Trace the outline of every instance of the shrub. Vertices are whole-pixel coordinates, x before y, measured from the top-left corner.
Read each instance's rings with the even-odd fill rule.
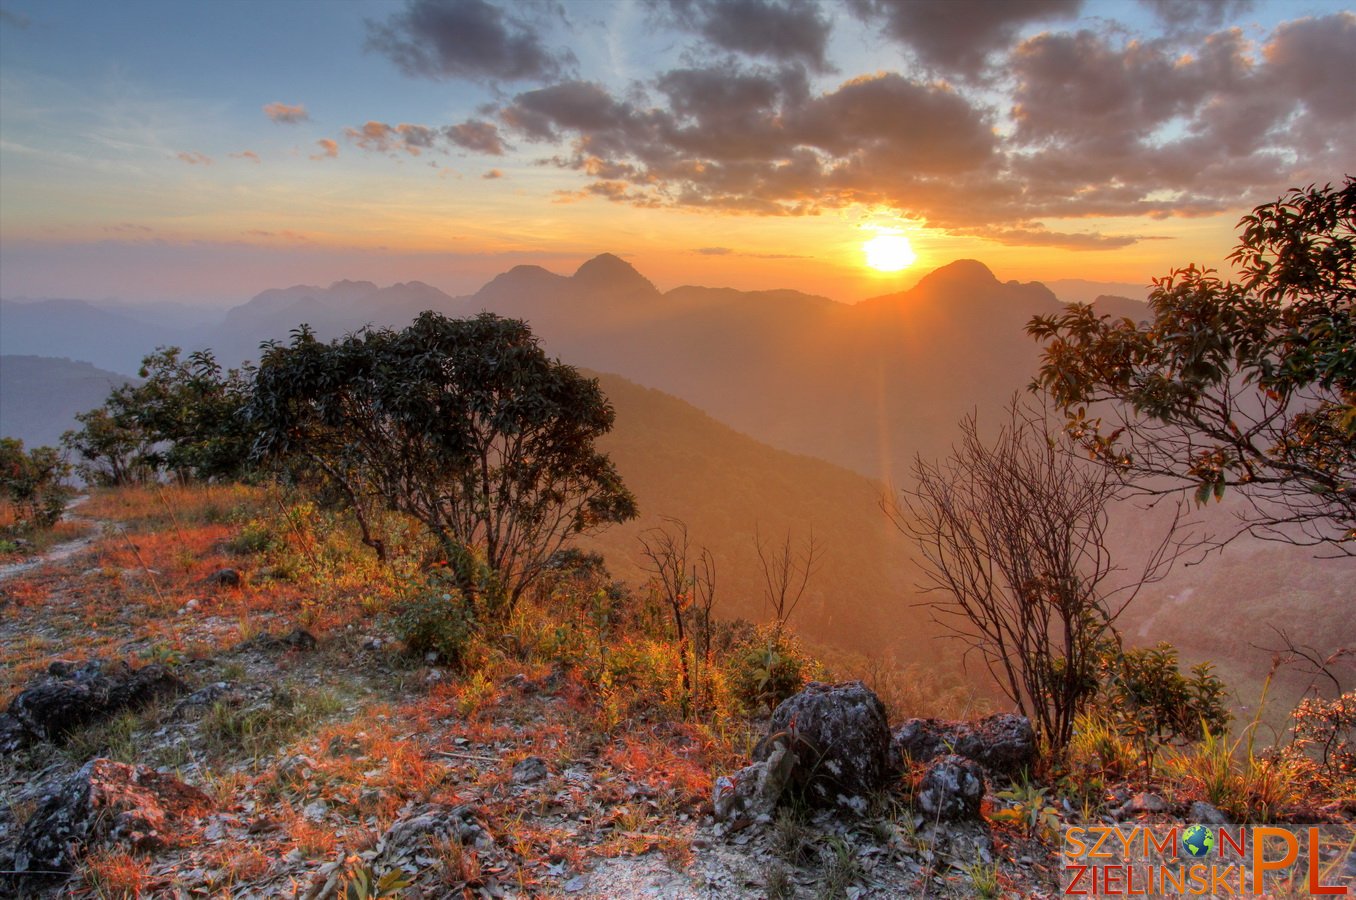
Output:
[[[806,683],[821,675],[819,663],[808,655],[794,638],[784,633],[778,636],[772,628],[761,629],[752,641],[734,649],[729,679],[735,696],[748,711],[771,711],[781,702],[800,691]]]
[[[59,520],[73,491],[63,483],[71,468],[56,450],[50,447],[38,447],[26,452],[22,441],[14,438],[0,438],[0,494],[12,507],[18,528],[50,528]]]
[[[426,585],[408,595],[394,606],[390,614],[392,631],[403,641],[410,652],[423,656],[432,653],[443,664],[458,666],[462,664],[474,627],[471,611],[460,593],[450,586],[443,586],[436,577]]]
[[[1304,698],[1291,713],[1293,737],[1290,753],[1293,757],[1306,756],[1312,759],[1321,775],[1329,779],[1356,779],[1356,691],[1348,691],[1331,700],[1315,697]]]
[[[1225,702],[1225,687],[1207,662],[1191,667],[1189,678],[1180,671],[1176,649],[1165,641],[1155,647],[1125,649],[1113,646],[1103,651],[1100,661],[1102,705],[1121,734],[1136,744],[1149,769],[1160,746],[1201,740],[1209,733],[1219,734],[1226,730],[1230,717]]]

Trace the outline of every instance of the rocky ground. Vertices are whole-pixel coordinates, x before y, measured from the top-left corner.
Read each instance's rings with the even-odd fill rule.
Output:
[[[520,646],[499,647],[483,665],[461,672],[415,656],[382,632],[360,578],[321,597],[258,556],[241,555],[240,525],[173,523],[169,535],[104,527],[94,539],[0,575],[0,579],[0,893],[22,897],[567,897],[591,898],[1050,897],[1058,894],[1054,831],[1066,821],[1205,819],[1219,811],[1120,786],[1081,812],[1024,779],[1035,753],[1028,724],[1012,715],[965,723],[920,719],[887,724],[879,699],[858,684],[812,687],[766,720],[687,722],[657,707],[610,707],[608,690],[580,667]]]

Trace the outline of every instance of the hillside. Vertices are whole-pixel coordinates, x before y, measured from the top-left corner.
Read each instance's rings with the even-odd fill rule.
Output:
[[[112,389],[132,380],[114,372],[97,368],[89,363],[66,359],[24,355],[2,355],[0,359],[0,436],[19,437],[30,447],[57,444],[63,432],[76,426],[75,415],[101,405]]]
[[[642,388],[616,376],[603,375],[600,383],[617,410],[616,429],[601,442],[639,501],[641,519],[608,530],[590,543],[603,552],[614,574],[636,581],[644,580],[639,535],[669,516],[686,522],[693,543],[711,548],[718,566],[718,615],[765,621],[762,578],[755,548],[755,531],[767,542],[781,541],[789,529],[798,545],[813,533],[823,559],[791,624],[817,643],[849,647],[877,655],[896,655],[900,660],[939,663],[941,658],[926,611],[915,607],[915,576],[904,542],[877,506],[884,488],[856,474],[821,461],[776,450],[729,429],[688,404],[655,390]]]

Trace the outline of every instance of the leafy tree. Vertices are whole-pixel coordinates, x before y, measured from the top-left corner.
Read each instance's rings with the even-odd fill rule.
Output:
[[[111,412],[106,405],[76,415],[76,420],[84,427],[65,432],[61,440],[63,448],[76,454],[80,460],[75,469],[88,483],[103,486],[117,486],[145,481],[153,471],[145,459],[147,449],[145,436],[141,429],[129,424]]]
[[[80,454],[82,471],[95,482],[118,484],[141,479],[146,472],[168,471],[183,480],[239,477],[247,467],[254,436],[242,411],[251,394],[252,372],[249,368],[223,370],[210,351],[197,351],[182,360],[179,348],[167,346],[144,358],[139,374],[144,381],[115,388],[103,406],[77,416],[84,428],[63,435],[63,443]]]
[[[21,527],[49,528],[59,520],[73,491],[63,482],[70,472],[70,466],[53,447],[37,447],[25,452],[22,440],[14,438],[0,438],[0,492],[15,511],[16,524]]]
[[[526,324],[488,314],[455,320],[427,311],[402,331],[368,330],[325,344],[304,326],[293,333],[290,345],[266,344],[249,410],[259,434],[256,452],[317,476],[344,498],[356,514],[365,541],[383,558],[386,551],[371,522],[378,504],[408,514],[424,524],[444,547],[460,590],[470,603],[493,615],[505,615],[571,536],[635,517],[635,503],[608,457],[597,450],[593,442],[612,428],[614,413],[595,381],[544,354]]]
[[[1027,331],[1046,344],[1036,381],[1066,413],[1069,434],[1122,479],[1153,495],[1192,491],[1198,504],[1236,488],[1252,504],[1242,532],[1356,556],[1356,233],[1356,179],[1347,176],[1343,187],[1296,189],[1240,220],[1241,240],[1230,257],[1242,274],[1241,282],[1222,281],[1212,271],[1188,267],[1156,280],[1145,323],[1099,315],[1086,305],[1075,305],[1060,315],[1033,318]]]
[[[1097,690],[1100,647],[1115,636],[1114,623],[1142,585],[1164,574],[1176,547],[1166,538],[1147,558],[1137,579],[1118,578],[1107,549],[1108,507],[1119,487],[1113,474],[1070,453],[1050,430],[1043,411],[1026,408],[1015,399],[1009,404],[1007,421],[992,441],[985,441],[973,414],[961,421],[961,441],[950,457],[938,463],[916,458],[913,468],[914,485],[884,507],[898,528],[916,544],[925,588],[947,596],[930,604],[935,620],[977,652],[1008,697],[1034,724],[1051,749],[1061,750],[1070,740],[1075,715]]]

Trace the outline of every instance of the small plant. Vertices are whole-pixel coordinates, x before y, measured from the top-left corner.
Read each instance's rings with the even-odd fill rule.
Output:
[[[350,868],[342,893],[343,900],[383,900],[400,896],[400,892],[414,884],[406,870],[401,868],[391,869],[378,877],[370,864],[354,864]]]
[[[232,553],[238,555],[249,555],[262,554],[279,546],[279,541],[271,528],[264,522],[256,520],[247,523],[240,530],[227,544],[227,549]]]
[[[767,900],[792,900],[795,895],[795,888],[787,869],[782,864],[773,864],[768,870],[765,883]]]
[[[830,837],[827,848],[827,859],[824,865],[819,888],[819,896],[825,900],[847,900],[849,888],[865,874],[860,863],[845,840],[837,835]]]
[[[1292,712],[1293,742],[1290,749],[1292,755],[1306,755],[1313,759],[1321,775],[1329,780],[1356,779],[1356,691],[1348,691],[1331,700],[1315,697],[1304,698]]]
[[[800,866],[808,862],[811,854],[813,833],[806,823],[803,813],[791,807],[782,807],[778,812],[774,823],[770,841],[770,848],[775,856],[793,866]]]
[[[149,881],[149,866],[147,860],[122,849],[109,848],[95,851],[85,858],[85,881],[97,897],[109,900],[135,900],[142,897]]]
[[[993,821],[1015,824],[1023,828],[1029,836],[1053,839],[1058,833],[1061,823],[1057,809],[1047,801],[1047,789],[1024,779],[1009,789],[996,793],[997,798],[1008,801],[1011,805],[990,815]]]
[[[988,900],[993,900],[1001,895],[1001,887],[998,876],[998,867],[996,863],[984,863],[977,860],[963,870],[968,877],[974,896]]]

